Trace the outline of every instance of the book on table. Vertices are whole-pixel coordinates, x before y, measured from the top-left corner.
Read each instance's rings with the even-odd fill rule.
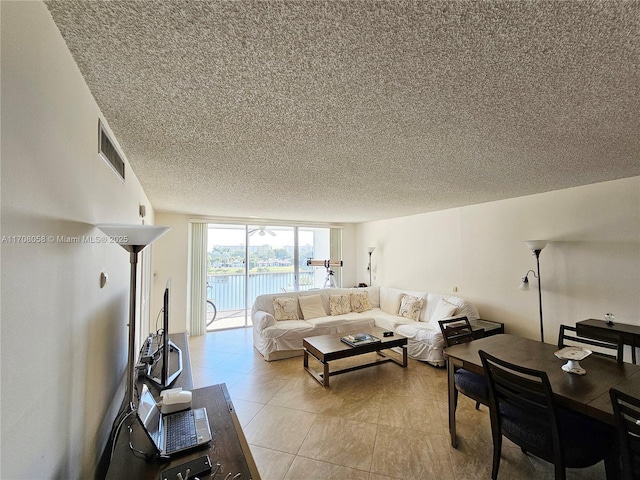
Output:
[[[368,344],[373,343],[382,342],[379,338],[374,336],[370,334],[362,333],[355,333],[357,334],[352,334],[341,337],[341,341],[351,346],[356,346]]]

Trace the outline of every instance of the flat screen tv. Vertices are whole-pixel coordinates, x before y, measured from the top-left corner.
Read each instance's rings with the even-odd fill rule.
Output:
[[[171,279],[169,279],[166,285],[163,298],[162,316],[163,318],[162,331],[157,333],[154,340],[157,346],[157,352],[153,357],[153,361],[147,368],[147,377],[159,386],[164,388],[169,387],[182,372],[182,351],[169,338],[170,299],[171,293]]]

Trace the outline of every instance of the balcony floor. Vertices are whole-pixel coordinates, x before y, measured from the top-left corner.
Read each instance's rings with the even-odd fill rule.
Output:
[[[245,327],[245,314],[247,318],[247,326],[252,326],[251,317],[251,310],[240,309],[236,310],[218,311],[215,319],[213,323],[207,327],[207,332],[222,330],[233,328],[241,328]]]

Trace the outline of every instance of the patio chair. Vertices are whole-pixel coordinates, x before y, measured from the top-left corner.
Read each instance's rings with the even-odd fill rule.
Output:
[[[516,444],[520,446],[523,453],[530,453],[555,465],[555,480],[564,480],[566,476],[565,468],[586,468],[604,460],[607,479],[615,479],[619,472],[615,430],[611,427],[582,415],[556,405],[547,374],[543,372],[508,363],[480,350],[479,354],[488,379],[489,391],[489,402],[493,447],[492,479],[497,480],[500,461],[503,435]]]

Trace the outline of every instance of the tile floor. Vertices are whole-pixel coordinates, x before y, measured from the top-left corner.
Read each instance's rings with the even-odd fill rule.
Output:
[[[220,383],[227,385],[246,437],[263,480],[363,480],[490,479],[492,447],[488,410],[483,406],[477,412],[472,401],[460,395],[457,418],[459,446],[457,450],[450,447],[447,423],[447,372],[410,359],[407,369],[389,363],[332,377],[330,388],[324,389],[302,368],[302,357],[267,363],[252,347],[252,329],[236,329],[209,333],[189,340],[194,388]],[[550,464],[522,453],[518,447],[505,439],[498,479],[554,479],[553,468]],[[568,470],[568,479],[605,479],[603,462],[587,469]]]

